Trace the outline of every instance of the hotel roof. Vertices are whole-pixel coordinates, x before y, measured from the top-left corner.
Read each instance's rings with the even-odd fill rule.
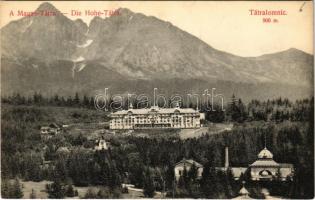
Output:
[[[148,114],[156,112],[157,113],[164,114],[168,114],[176,112],[176,111],[180,113],[199,113],[198,111],[191,108],[177,108],[179,107],[173,108],[160,108],[156,106],[153,106],[150,108],[135,109],[121,110],[113,113],[110,115],[125,115],[129,113],[130,112],[133,114]]]

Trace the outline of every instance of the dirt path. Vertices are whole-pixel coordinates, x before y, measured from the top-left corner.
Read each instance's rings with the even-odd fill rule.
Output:
[[[202,136],[204,134],[216,134],[221,133],[225,131],[231,131],[233,128],[233,124],[217,123],[213,123],[206,127],[202,127],[198,129],[182,129],[179,134],[181,140],[182,139],[194,138]]]

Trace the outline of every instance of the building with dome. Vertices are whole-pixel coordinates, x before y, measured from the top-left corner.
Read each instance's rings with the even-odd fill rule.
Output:
[[[100,139],[95,141],[95,143],[94,150],[98,151],[103,150],[108,150],[108,146],[107,143],[103,137]]]
[[[273,155],[266,147],[262,150],[260,151],[258,155],[258,159],[251,164],[247,167],[240,167],[230,166],[229,164],[228,147],[226,147],[225,150],[225,162],[224,167],[216,167],[217,170],[226,171],[229,169],[232,173],[235,180],[239,180],[242,174],[249,172],[251,177],[251,180],[256,181],[265,181],[278,180],[282,181],[291,180],[293,179],[294,171],[294,167],[292,164],[284,163],[278,163],[274,160],[273,159]]]
[[[249,166],[250,170],[251,178],[253,180],[280,180],[284,181],[288,179],[292,179],[293,178],[294,168],[292,164],[282,163],[277,163],[277,162],[273,160],[273,154],[265,147],[258,155],[258,159]]]
[[[256,181],[268,181],[277,180],[282,181],[293,180],[294,171],[294,167],[292,164],[284,163],[278,163],[273,160],[273,155],[266,147],[258,153],[258,159],[247,167],[233,167],[229,165],[228,147],[225,147],[225,162],[224,167],[215,167],[216,170],[225,171],[229,170],[232,172],[234,180],[239,180],[242,175],[246,173],[250,173],[251,180]],[[176,180],[178,180],[182,174],[185,167],[188,172],[193,164],[198,170],[198,177],[201,177],[203,170],[203,165],[193,160],[189,159],[189,160],[184,159],[177,163],[174,167]]]

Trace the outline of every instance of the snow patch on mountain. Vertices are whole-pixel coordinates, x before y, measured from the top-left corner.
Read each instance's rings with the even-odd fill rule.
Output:
[[[85,48],[89,46],[89,45],[94,41],[90,39],[88,40],[83,44],[81,45],[77,45],[77,47],[81,48]]]
[[[87,65],[85,63],[81,62],[80,63],[74,62],[72,68],[72,78],[76,77],[75,76],[75,73],[78,72],[82,71],[85,67]]]
[[[78,66],[78,70],[76,71],[81,72],[79,71],[83,70],[83,68],[87,65],[84,63],[80,63]]]
[[[72,70],[72,78],[74,78],[75,74],[75,72],[76,64],[74,63],[71,70]]]
[[[81,62],[85,60],[85,58],[81,56],[76,59],[72,61],[74,62]]]
[[[36,69],[38,68],[38,65],[36,64],[32,64],[32,67]]]
[[[34,20],[30,20],[29,24],[27,24],[23,31],[24,32],[32,25],[33,21]]]

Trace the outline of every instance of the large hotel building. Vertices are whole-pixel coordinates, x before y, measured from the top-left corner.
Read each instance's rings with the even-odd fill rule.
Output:
[[[150,108],[137,109],[133,109],[131,105],[128,110],[122,110],[112,113],[111,114],[110,129],[139,129],[162,128],[199,128],[201,125],[200,120],[204,118],[204,114],[194,109],[190,108],[180,108],[178,105],[174,108],[160,108],[157,106],[153,106]]]

